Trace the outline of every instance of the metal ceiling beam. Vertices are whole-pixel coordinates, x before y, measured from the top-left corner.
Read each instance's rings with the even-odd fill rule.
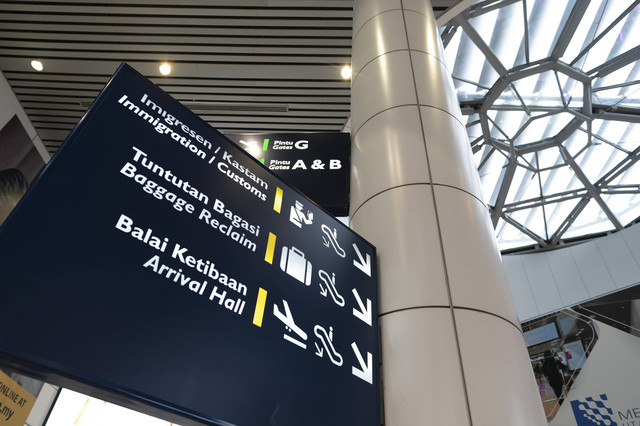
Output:
[[[511,145],[502,141],[497,140],[493,138],[492,138],[488,140],[485,139],[485,144],[490,145],[498,149],[499,151],[507,153],[511,152]]]
[[[525,62],[528,63],[530,62],[529,38],[529,31],[527,11],[527,7],[526,0],[522,0],[523,8],[522,6],[523,12],[524,34],[524,42],[525,58]]]
[[[455,35],[458,27],[455,25],[448,24],[445,28],[441,34],[441,39],[443,44],[443,48],[446,49],[448,45]]]
[[[585,85],[589,85],[591,82],[591,78],[588,73],[579,70],[563,62],[558,60],[559,61],[553,61],[553,69],[566,75],[584,84]]]
[[[640,0],[636,0],[624,11],[606,28],[586,46],[583,49],[570,63],[571,67],[576,64],[582,56],[583,56],[596,44],[604,37],[608,34],[609,31],[613,28],[627,15],[632,11],[640,4]]]
[[[514,149],[517,155],[525,155],[534,152],[558,146],[561,142],[554,137],[550,137],[542,140],[518,146]]]
[[[583,198],[588,195],[586,189],[581,189],[577,190],[572,190],[554,194],[552,195],[546,195],[534,198],[506,204],[503,210],[506,213],[511,213],[516,211],[541,207],[547,205],[569,201],[580,198]]]
[[[538,235],[526,227],[516,221],[507,215],[503,215],[503,220],[513,226],[521,232],[538,243],[540,246],[545,247],[549,244]]]
[[[532,112],[538,112],[559,113],[572,110],[571,108],[559,107],[551,107],[531,105],[527,108]],[[522,111],[522,108],[520,106],[510,105],[493,105],[490,110],[499,111]],[[468,102],[462,101],[460,106],[464,106],[472,104],[476,107],[475,102]]]
[[[547,212],[544,204],[541,209],[542,211],[544,224],[545,236],[548,240],[549,234],[548,223]],[[536,173],[537,180],[539,193],[544,196],[544,188],[542,182],[541,173]],[[536,167],[539,167],[539,154],[535,152]]]
[[[640,46],[637,46],[622,54],[615,57],[599,66],[594,68],[587,73],[590,75],[597,73],[594,77],[600,78],[605,76],[627,65],[640,59]]]
[[[576,2],[566,23],[565,24],[550,56],[555,59],[558,59],[563,56],[585,13],[589,6],[590,2],[589,0],[582,0]]]
[[[602,86],[597,88],[593,88],[592,90],[594,93],[596,92],[614,89],[627,87],[635,85],[640,84],[640,80],[632,80],[634,81],[629,81],[617,84],[614,84],[606,86]]]
[[[514,135],[513,134],[512,141],[513,141],[517,140],[520,136],[526,129],[531,123],[533,121],[532,118],[529,117],[526,121],[525,123],[521,124],[519,128]]]
[[[486,86],[478,82],[474,82],[460,77],[452,76],[452,79],[455,80],[470,84],[471,85],[478,87],[485,90],[489,90],[491,87]],[[472,102],[480,102],[478,101],[469,101]]]
[[[493,106],[495,102],[506,89],[511,86],[513,82],[528,77],[548,71],[555,71],[560,72],[582,83],[584,87],[583,95],[587,95],[590,100],[590,92],[586,90],[586,86],[590,86],[591,79],[588,75],[566,64],[555,59],[546,58],[542,60],[516,67],[503,74],[494,84],[485,95],[482,100],[482,104],[479,109],[484,112],[490,109],[509,108],[504,106]],[[535,111],[537,107],[531,107],[529,111]],[[586,107],[583,106],[583,112]],[[588,108],[591,108],[589,103]],[[543,108],[542,110],[548,110]]]
[[[531,117],[531,111],[528,107],[528,106],[521,96],[513,83],[512,82],[509,86],[509,87],[511,91],[519,101],[521,104],[522,108],[527,115]]]
[[[489,12],[509,5],[517,2],[521,0],[488,0],[486,1],[477,3],[473,6],[469,8],[468,13],[469,17],[475,17]]]
[[[553,246],[558,244],[564,234],[571,226],[590,201],[590,197],[584,197],[578,203],[571,212],[560,225],[550,239],[550,245]]]
[[[487,120],[490,121],[493,126],[493,128],[497,130],[504,138],[504,139],[509,140],[510,144],[512,142],[509,137],[494,120],[487,116]]]
[[[583,120],[579,118],[573,118],[559,133],[552,137],[544,139],[544,140],[522,145],[515,147],[515,151],[517,155],[523,155],[556,146],[560,146],[572,133],[579,129],[583,122]]]
[[[503,210],[505,202],[515,174],[517,164],[514,157],[512,155],[509,159],[509,162],[505,170],[498,194],[496,198],[496,202],[492,212],[492,221],[494,228],[496,227],[498,222],[499,218],[504,216]]]
[[[616,195],[617,194],[640,194],[640,185],[636,184],[630,185],[613,185],[605,186],[601,188],[601,192],[604,194]]]
[[[585,131],[584,129],[580,128],[579,130],[584,132],[587,133],[589,138],[595,139],[609,145],[615,149],[625,153],[627,155],[631,153],[631,152],[623,148],[620,144],[612,142],[598,135],[591,132]]]
[[[482,143],[484,139],[483,136],[480,136],[470,142],[470,144],[473,154],[476,154],[482,147]]]
[[[588,83],[583,84],[583,103],[582,112],[586,115],[590,115],[592,112],[592,86],[590,82]]]
[[[462,27],[466,34],[484,55],[487,60],[500,76],[506,76],[507,70],[498,58],[473,27],[465,16],[459,14],[453,21]]]
[[[602,112],[597,118],[605,120],[618,121],[634,123],[640,123],[640,115],[634,115],[622,113]]]
[[[616,216],[604,201],[601,196],[599,189],[594,186],[589,180],[580,167],[575,161],[566,148],[560,144],[559,148],[562,155],[566,162],[571,168],[585,187],[590,197],[595,200],[608,218],[617,230],[621,230],[623,227]]]
[[[554,137],[557,142],[561,143],[567,140],[575,131],[579,129],[584,122],[584,120],[574,117],[571,121],[558,132]]]
[[[483,154],[482,158],[478,167],[478,171],[480,172],[488,160],[497,148],[491,147],[489,149],[484,151]]]
[[[581,199],[552,237],[553,244],[557,244],[562,236],[572,225],[591,199],[595,200],[616,229],[622,229],[620,221],[603,200],[602,193],[640,193],[640,189],[629,187],[616,187],[592,184],[574,159],[562,144],[586,123],[589,124],[594,117],[606,120],[623,120],[629,122],[640,122],[640,115],[631,119],[606,105],[604,111],[598,111],[592,104],[592,79],[594,74],[600,77],[608,74],[630,63],[640,60],[640,46],[618,56],[588,73],[583,72],[566,63],[558,61],[565,54],[573,36],[576,32],[590,5],[589,0],[575,2],[551,53],[551,57],[506,71],[501,62],[469,22],[469,17],[502,7],[506,4],[500,1],[490,1],[478,3],[470,14],[458,17],[456,23],[462,27],[469,38],[485,56],[487,61],[501,76],[485,95],[479,108],[477,101],[466,104],[476,112],[480,113],[484,142],[508,156],[509,162],[503,170],[499,185],[494,193],[495,205],[491,210],[494,228],[500,217],[542,245],[543,240],[524,225],[517,223],[506,214],[513,211],[543,207],[549,204]],[[521,111],[523,106],[493,105],[515,81],[550,70],[563,74],[583,85],[582,91],[583,101],[579,108],[569,108],[566,103],[564,108],[530,107],[531,112],[561,113],[566,112],[572,114],[573,118],[563,129],[554,136],[541,141],[515,147],[511,138],[506,137],[507,142],[492,139],[491,134],[494,130],[504,133],[495,123],[491,124],[487,114],[489,110]],[[570,191],[550,197],[542,195],[539,199],[507,204],[505,202],[516,171],[516,157],[557,146],[566,164],[570,166],[585,189]],[[640,155],[627,157],[627,161],[618,165],[610,176],[613,180],[640,159]],[[637,0],[604,31],[609,33],[640,1]],[[576,60],[589,51],[585,49]]]
[[[534,173],[538,173],[539,169],[524,158],[525,157],[516,157],[520,160],[518,160],[518,165],[526,170],[531,172]]]
[[[492,141],[491,133],[489,127],[489,120],[487,114],[483,112],[479,112],[478,115],[482,132],[484,139],[485,143],[488,144]]]
[[[634,165],[640,158],[640,146],[639,146],[621,161],[607,173],[600,178],[595,184],[596,186],[601,187],[607,186],[611,182]]]
[[[514,199],[520,199],[524,194],[528,188],[528,185],[532,183],[530,181],[534,178],[535,172],[529,168],[525,168],[524,175],[520,181],[519,185],[517,188],[515,196],[514,194]],[[527,228],[529,219],[522,224]],[[503,206],[503,211],[505,210]]]

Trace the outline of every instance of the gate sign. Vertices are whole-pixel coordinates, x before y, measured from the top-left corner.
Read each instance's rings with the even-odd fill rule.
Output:
[[[379,425],[375,248],[270,172],[264,166],[127,65],[123,63],[43,173],[0,230],[0,287],[3,321],[0,355],[9,363],[22,365],[47,379],[135,407],[185,423],[228,425]]]
[[[228,138],[235,142],[276,174],[301,191],[315,202],[335,216],[347,216],[349,208],[349,193],[350,133],[279,133],[248,135],[236,134],[225,134]]]

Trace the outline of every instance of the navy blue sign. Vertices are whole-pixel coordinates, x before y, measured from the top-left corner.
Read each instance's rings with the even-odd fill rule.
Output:
[[[269,134],[246,135],[238,134],[225,134],[229,138],[290,184],[294,186],[326,210],[337,216],[347,216],[349,208],[349,185],[350,133],[273,133]]]
[[[140,409],[140,404],[183,422],[228,425],[379,425],[375,248],[289,186],[250,156],[127,65],[122,65],[43,173],[0,229],[0,264],[3,322],[0,349],[6,362],[23,365],[49,379],[121,402]]]

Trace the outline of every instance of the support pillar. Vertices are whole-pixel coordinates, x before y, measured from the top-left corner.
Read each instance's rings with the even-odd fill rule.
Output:
[[[379,320],[382,346],[381,373],[386,426],[436,425],[513,426],[547,425],[486,206],[482,201],[481,188],[449,72],[445,66],[443,50],[430,3],[425,0],[360,0],[355,2],[352,64],[352,108],[351,113],[352,151],[351,226],[377,247],[379,271]]]

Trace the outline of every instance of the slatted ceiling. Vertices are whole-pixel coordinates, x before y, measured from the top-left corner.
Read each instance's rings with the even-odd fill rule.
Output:
[[[204,79],[235,79],[252,81],[275,80],[287,81],[293,80],[292,84],[298,84],[308,82],[317,87],[322,87],[325,82],[342,82],[348,89],[349,83],[335,77],[339,74],[342,64],[326,63],[321,61],[315,64],[302,64],[292,63],[288,64],[257,62],[249,64],[226,63],[188,62],[172,62],[172,77]],[[79,55],[74,58],[62,60],[52,56],[56,53],[53,49],[49,57],[45,58],[47,68],[43,73],[68,75],[71,81],[76,74],[104,76],[108,78],[118,67],[120,61],[109,61],[97,59],[85,59]],[[128,62],[143,74],[151,78],[162,79],[158,70],[159,61],[167,60],[171,55],[158,55],[158,59],[154,61],[139,61],[135,58]],[[33,57],[15,56],[0,56],[0,68],[4,73],[10,71],[25,72],[25,64],[33,71],[29,65]]]
[[[249,16],[241,17],[241,10],[234,16],[219,17],[214,8],[211,13],[196,15],[184,15],[181,10],[175,15],[151,16],[140,14],[131,15],[94,13],[93,8],[87,7],[88,13],[57,13],[49,12],[17,13],[13,11],[3,10],[3,21],[10,23],[30,23],[36,19],[38,25],[51,25],[51,29],[55,31],[57,25],[65,25],[79,21],[84,25],[105,26],[112,28],[146,27],[173,28],[185,28],[192,27],[226,29],[239,29],[245,27],[250,27],[252,31],[243,36],[256,35],[260,31],[268,31],[266,35],[277,35],[276,31],[284,31],[286,36],[296,33],[304,34],[304,31],[337,30],[329,36],[344,36],[351,28],[351,18],[335,19],[328,17],[322,20],[310,19],[306,16]]]
[[[16,72],[8,70],[3,70],[3,74],[6,78],[16,82],[27,81],[34,83],[40,83],[49,86],[51,81],[55,84],[61,84],[68,83],[72,84],[76,83],[80,84],[87,83],[103,84],[104,78],[108,75],[94,75],[68,74],[70,75],[37,72],[33,70]],[[73,76],[74,82],[70,81],[70,76]]]
[[[63,0],[31,1],[3,0],[0,4],[0,69],[8,81],[50,153],[54,154],[121,62],[125,61],[222,132],[243,133],[274,132],[341,131],[350,113],[350,82],[341,80],[339,73],[342,65],[350,63],[352,30],[353,0],[137,0],[134,4],[120,0]],[[158,65],[163,61],[172,62],[172,75],[167,77],[159,76]],[[434,0],[435,9],[445,9],[459,0]],[[29,66],[32,59],[43,60],[44,72],[36,72]]]
[[[169,91],[173,97],[181,101],[190,100],[197,96],[200,102],[230,102],[235,104],[260,102],[265,103],[278,103],[284,100],[291,103],[306,104],[315,104],[319,103],[332,104],[342,104],[349,102],[349,96],[332,96],[320,94],[315,95],[297,94],[284,95],[263,93],[259,94],[223,93],[209,93],[203,92],[175,93]],[[57,99],[78,99],[80,102],[95,98],[99,92],[98,90],[90,91],[79,90],[73,91],[62,89],[50,89],[36,87],[32,88],[28,87],[14,87],[14,92],[20,99],[40,101],[53,101]]]
[[[185,44],[191,45],[214,46],[218,45],[227,46],[247,46],[248,40],[243,36],[230,37],[225,30],[221,36],[212,36],[209,30],[200,35],[192,34],[187,35],[181,34],[155,34],[151,35],[143,34],[115,34],[108,32],[97,34],[83,33],[83,41],[78,41],[76,32],[56,32],[48,31],[47,40],[52,42],[73,44],[82,43],[106,43],[137,44],[148,45],[157,44],[181,46]],[[309,32],[305,32],[305,36],[293,39],[279,36],[265,37],[253,37],[250,41],[251,45],[258,46],[280,46],[292,48],[301,48],[331,46],[342,48],[350,43],[351,39],[350,35],[342,37],[324,37],[321,41],[317,38],[308,36]],[[39,42],[43,36],[37,32],[23,32],[18,40],[33,41]],[[0,30],[0,38],[7,40],[14,40],[15,31],[6,31],[3,26]],[[136,41],[131,41],[134,36]]]
[[[25,31],[42,33],[44,31],[55,35],[60,34],[82,34],[99,35],[106,34],[110,36],[117,34],[124,34],[130,37],[136,37],[143,35],[148,37],[178,35],[183,37],[187,34],[192,37],[201,36],[225,36],[240,37],[240,41],[246,43],[248,37],[260,38],[265,37],[296,37],[294,42],[298,42],[298,38],[304,38],[311,39],[323,36],[329,39],[340,39],[351,40],[351,30],[336,29],[298,28],[289,29],[283,28],[215,28],[194,26],[187,28],[179,26],[165,26],[160,24],[155,26],[133,26],[93,25],[85,25],[81,23],[74,23],[72,28],[66,29],[63,23],[54,24],[40,23],[26,23],[0,20],[3,30],[20,32]]]
[[[279,7],[271,2],[263,2],[262,8],[258,4],[251,6],[245,1],[232,2],[225,5],[218,1],[206,1],[198,5],[193,2],[177,4],[175,1],[165,2],[164,7],[160,1],[129,3],[123,2],[90,3],[86,1],[71,2],[67,1],[53,5],[49,4],[20,4],[24,2],[7,1],[3,9],[8,12],[23,13],[45,13],[55,15],[63,14],[70,15],[88,13],[84,11],[80,12],[76,3],[82,3],[91,6],[90,13],[114,16],[190,16],[197,17],[208,16],[212,17],[259,18],[265,17],[314,19],[313,8],[319,8],[323,10],[322,17],[350,20],[352,16],[351,9],[346,2],[333,2],[344,6],[331,9],[326,8],[330,2],[325,1],[318,7],[311,5],[312,2],[289,2],[293,7]],[[119,3],[119,7],[114,7]],[[153,9],[148,8],[153,5]]]
[[[228,45],[209,43],[194,44],[190,42],[188,54],[199,55],[210,55],[214,54],[218,56],[229,55],[239,56],[248,55],[258,55],[268,57],[276,56],[289,57],[303,57],[311,55],[316,51],[327,57],[338,56],[350,56],[350,48],[343,46],[332,46],[328,45],[322,46],[303,45],[287,46],[257,45],[235,44]],[[54,36],[46,40],[15,40],[8,38],[4,40],[2,48],[7,50],[28,49],[35,51],[55,49],[64,52],[83,52],[88,51],[100,53],[118,53],[122,51],[122,45],[102,41],[80,42],[73,43],[57,40]],[[137,43],[128,50],[127,54],[142,53],[146,52],[151,53],[179,53],[184,52],[184,47],[179,44],[148,44]],[[140,52],[133,50],[136,45]]]
[[[217,89],[222,90],[240,90],[253,91],[257,89],[264,90],[272,90],[278,93],[285,93],[289,90],[298,91],[322,91],[343,93],[344,86],[350,84],[343,81],[323,81],[322,87],[318,87],[319,81],[305,86],[303,82],[295,82],[295,87],[290,80],[250,80],[187,78],[180,78],[166,77],[156,78],[150,77],[155,84],[161,84],[166,88],[178,90],[193,91],[195,86],[199,90]],[[4,71],[4,76],[15,82],[15,86],[24,85],[31,87],[65,87],[71,89],[78,88],[88,90],[96,89],[100,90],[104,85],[104,81],[107,76],[61,75],[46,73],[18,73]],[[75,81],[68,81],[71,77]]]
[[[150,59],[157,60],[157,53],[171,54],[176,61],[181,60],[188,55],[201,56],[206,56],[208,61],[213,61],[222,56],[235,56],[237,61],[246,60],[243,56],[248,56],[254,59],[268,58],[271,60],[281,58],[301,60],[316,59],[314,50],[304,46],[275,46],[217,45],[210,44],[190,45],[188,53],[184,53],[184,48],[180,45],[145,45],[137,44],[139,51],[131,50],[127,51],[127,55],[143,55],[137,58],[142,59],[151,55],[155,55]],[[122,46],[109,43],[77,43],[63,42],[54,40],[40,41],[4,40],[0,53],[18,50],[29,50],[35,52],[47,52],[54,49],[62,56],[80,52],[89,53],[89,57],[108,58],[115,55],[122,55]],[[330,58],[339,58],[341,62],[351,54],[351,48],[325,46],[320,53],[322,57]]]
[[[184,53],[147,53],[143,51],[111,52],[88,50],[78,50],[74,51],[64,50],[55,50],[55,58],[60,60],[81,58],[85,60],[108,60],[129,62],[134,61],[146,61],[153,62],[167,58],[174,62],[203,62],[211,64],[228,64],[251,65],[257,61],[270,65],[281,67],[290,64],[302,65],[307,64],[315,65],[320,60],[324,60],[329,64],[342,64],[350,62],[350,57],[327,55],[315,55],[309,54],[297,56],[273,56],[261,54],[221,54],[215,53],[211,54],[194,52]],[[0,56],[12,56],[20,58],[39,58],[44,60],[52,58],[51,54],[52,50],[21,48],[8,48],[0,46]]]
[[[186,52],[179,46],[172,48],[161,46],[141,46],[136,51],[134,47],[123,53],[121,46],[111,51],[107,50],[102,50],[97,47],[89,47],[82,49],[66,49],[64,45],[59,43],[52,43],[46,46],[42,43],[17,43],[18,45],[12,46],[8,43],[0,47],[0,55],[4,56],[27,57],[27,56],[44,58],[49,56],[52,50],[55,50],[57,59],[81,57],[85,59],[112,60],[120,60],[157,61],[159,56],[171,58],[174,62],[236,63],[241,64],[245,63],[250,64],[257,61],[268,64],[284,65],[289,63],[298,64],[317,64],[319,60],[323,60],[327,63],[340,64],[350,61],[350,50],[344,49],[340,52],[335,52],[330,48],[318,49],[302,48],[296,48],[297,52],[288,52],[286,48],[254,48],[244,49],[236,47],[196,46],[190,46],[190,51]]]

